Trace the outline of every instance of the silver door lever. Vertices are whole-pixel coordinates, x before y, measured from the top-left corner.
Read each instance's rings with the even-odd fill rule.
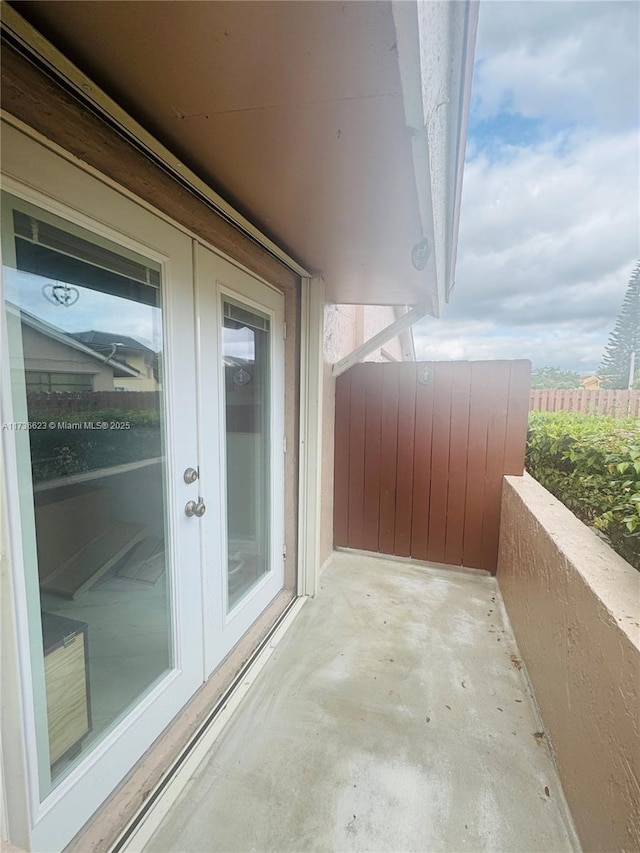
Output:
[[[185,506],[185,515],[188,517],[194,517],[201,518],[204,514],[206,510],[206,506],[199,496],[197,502],[192,500],[188,501]]]

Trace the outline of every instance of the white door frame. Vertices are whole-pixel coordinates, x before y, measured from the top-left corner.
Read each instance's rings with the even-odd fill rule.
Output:
[[[183,567],[198,563],[187,555],[200,551],[198,521],[184,517],[183,505],[192,496],[180,473],[192,463],[196,448],[195,419],[181,417],[195,397],[193,325],[191,240],[160,219],[10,127],[3,130],[3,189],[57,216],[160,263],[163,271],[163,312],[167,399],[172,401],[171,411],[165,404],[167,444],[167,512],[172,528],[174,667],[40,803],[35,718],[33,712],[29,631],[22,557],[21,520],[16,500],[11,502],[8,515],[8,557],[13,601],[2,601],[3,615],[14,611],[15,631],[9,642],[8,657],[19,661],[19,695],[11,697],[16,706],[8,716],[19,720],[20,733],[2,730],[3,760],[19,772],[12,780],[12,806],[9,818],[12,837],[34,850],[62,849],[132,768],[131,755],[141,756],[202,683],[202,622],[191,617],[201,603],[200,575],[196,565],[187,579]],[[2,448],[9,491],[17,495],[18,481],[15,451],[15,434],[8,430],[2,433]],[[134,219],[134,238],[113,228],[108,222],[129,223]],[[11,420],[10,400],[4,396],[2,417]],[[174,583],[178,564],[181,568],[181,584]],[[8,365],[5,338],[3,362]]]
[[[55,199],[67,199],[70,191],[81,200],[75,207],[90,217],[90,230],[100,226],[107,237],[126,246],[127,238],[105,224],[105,212],[116,195],[124,205],[136,205],[141,217],[153,216],[162,229],[177,230],[190,243],[191,271],[187,273],[184,260],[167,271],[171,276],[198,281],[198,255],[203,248],[258,282],[267,283],[196,236],[190,230],[136,197],[29,129],[3,121],[3,156],[6,174],[13,175],[18,183],[5,182],[5,189],[29,197],[34,203],[70,218],[66,206],[58,207]],[[301,278],[300,421],[298,516],[298,595],[315,595],[320,547],[322,431],[324,286],[321,279]],[[34,781],[32,768],[25,753],[28,697],[30,690],[27,673],[18,669],[24,647],[24,629],[14,624],[13,609],[15,597],[21,594],[9,572],[3,571],[0,581],[2,687],[5,703],[4,727],[0,735],[6,801],[5,820],[14,843],[39,849],[42,832],[31,833],[32,816],[37,810],[27,792]],[[192,448],[173,447],[176,460],[169,473],[174,479],[176,505],[167,511],[180,514],[181,505],[199,490],[181,483],[181,470],[194,464]],[[14,548],[16,537],[6,535],[6,527],[15,528],[15,519],[10,519],[5,493],[5,510],[0,521],[0,562],[10,569],[20,564]],[[183,658],[192,654],[202,662],[194,688],[213,670],[216,655],[201,633],[198,653],[195,641],[178,649]],[[131,240],[131,248],[166,262],[165,241],[151,236],[142,243]],[[199,592],[181,596],[181,604],[191,608],[191,613],[202,612],[205,625],[210,614],[206,613],[207,590],[205,581]],[[186,366],[202,337],[199,319],[201,307],[196,301],[195,343],[191,353],[177,346],[173,357]],[[0,446],[0,468],[11,480],[12,453],[4,436]],[[207,489],[207,522],[212,516],[221,517],[220,495],[217,507],[213,489]],[[47,836],[48,847],[62,847],[70,840],[63,832]],[[89,816],[94,807],[71,812],[76,830]],[[199,452],[202,446],[203,410],[196,415]],[[172,292],[169,288],[164,306],[165,317],[178,306],[171,305]],[[183,370],[180,386],[191,381],[187,370]],[[4,421],[10,416],[5,407],[0,407]],[[166,342],[171,346],[172,334],[166,329]],[[199,523],[184,518],[184,525],[193,522],[192,531]],[[48,202],[40,195],[39,188],[46,190]],[[5,361],[3,379],[8,379],[8,368]],[[105,785],[104,800],[113,788]],[[148,696],[144,703],[151,705],[154,700]],[[134,742],[129,744],[133,754],[136,750]],[[4,338],[0,327],[0,347]],[[108,737],[116,740],[118,731]],[[197,287],[196,300],[202,295]]]
[[[323,455],[323,407],[324,373],[323,342],[325,295],[324,280],[320,277],[302,278],[301,297],[301,354],[300,377],[300,430],[299,453],[298,564],[297,595],[316,596],[321,547],[322,467]]]
[[[196,294],[199,356],[198,369],[201,426],[199,441],[202,494],[208,509],[202,519],[205,617],[205,677],[209,676],[282,588],[284,580],[283,544],[284,536],[284,294],[203,246],[196,247]],[[226,575],[227,544],[225,432],[224,383],[221,342],[222,318],[222,300],[226,295],[270,317],[270,497],[270,570],[228,615],[226,611],[227,594]]]

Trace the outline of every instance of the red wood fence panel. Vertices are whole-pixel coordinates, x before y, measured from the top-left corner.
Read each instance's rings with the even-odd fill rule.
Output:
[[[359,364],[336,379],[334,534],[334,545],[496,571],[502,476],[523,473],[529,398],[530,362],[519,361]]]
[[[335,428],[334,463],[335,471],[348,478],[349,464],[350,417],[351,407],[350,399],[352,371],[347,371],[337,380],[335,392]],[[335,489],[334,500],[334,538],[336,542],[349,542],[349,491],[347,478],[346,482],[341,481],[341,489]]]
[[[411,540],[413,491],[414,443],[415,429],[416,367],[415,363],[406,363],[407,369],[398,373],[398,424],[397,447],[397,474],[395,540],[394,554],[407,557],[411,555]],[[365,372],[370,369],[368,365],[361,365]],[[381,451],[387,453],[386,447]]]
[[[368,550],[377,550],[379,537],[380,484],[381,480],[381,419],[382,397],[382,364],[373,364],[373,370],[368,370],[365,378],[366,384],[365,417],[365,464],[363,510],[363,549]]]
[[[452,364],[450,440],[448,473],[449,483],[445,521],[445,548],[442,562],[449,564],[462,563],[466,501],[467,494],[466,480],[469,452],[469,425],[470,409],[469,402],[471,390],[471,364],[467,362],[458,367]]]
[[[428,519],[431,505],[431,472],[432,460],[429,454],[414,453],[413,466],[413,491],[411,529],[411,545],[410,554],[416,559],[427,560],[428,550],[428,524],[423,523],[423,519]],[[416,400],[415,415],[416,421],[419,425],[419,439],[427,445],[431,445],[433,434],[433,417],[434,383],[416,383]],[[390,365],[390,370],[398,374],[398,368],[394,365]],[[385,551],[381,543],[380,550]]]
[[[447,520],[447,505],[449,489],[450,438],[451,434],[451,400],[453,363],[442,362],[432,367],[434,374],[433,378],[434,394],[432,421],[432,436],[430,452],[431,460],[431,491],[430,510],[428,518],[427,559],[436,562],[444,562]],[[415,452],[420,454],[425,446],[417,437]]]
[[[474,406],[470,405],[469,420],[468,457],[466,485],[465,521],[463,539],[463,562],[470,567],[479,567],[482,559],[482,536],[484,507],[485,475],[487,463],[487,442],[489,422],[489,390],[491,386],[493,364],[489,362],[474,362],[471,366],[472,375],[471,384],[474,394]]]
[[[640,417],[640,391],[600,389],[595,390],[577,389],[560,389],[548,390],[532,389],[530,392],[529,409],[534,410],[554,412],[559,411],[575,411],[589,414],[608,415],[616,417]]]
[[[398,385],[398,373],[385,364],[381,366],[383,371],[382,386],[381,445],[385,450],[381,455],[379,536],[378,549],[384,553],[393,553],[395,545],[395,518],[397,478],[397,451],[399,390]],[[343,465],[348,466],[348,458]]]
[[[488,415],[486,464],[485,475],[485,488],[483,506],[482,550],[480,568],[496,568],[497,562],[502,484],[504,473],[504,458],[507,440],[506,436],[509,402],[510,366],[509,362],[496,362],[492,375],[488,395],[489,410]],[[526,441],[526,428],[522,437],[523,445]]]
[[[366,389],[364,377],[353,376],[351,386],[351,403],[349,441],[348,471],[349,479],[348,534],[351,547],[358,549],[364,549],[364,537],[363,533],[364,525],[364,480],[365,466],[364,462],[365,440],[365,411]]]
[[[531,369],[529,361],[520,360],[511,362],[508,417],[504,463],[504,474],[520,476],[524,468],[525,462],[526,442],[522,442],[522,435],[526,436],[528,420],[528,404]]]

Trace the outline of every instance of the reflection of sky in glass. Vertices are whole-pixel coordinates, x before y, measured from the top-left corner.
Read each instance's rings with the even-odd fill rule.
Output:
[[[255,361],[255,336],[253,330],[246,327],[234,329],[223,327],[223,356],[243,359],[249,362]]]
[[[162,350],[162,320],[161,309],[117,296],[74,285],[80,295],[76,303],[68,307],[53,304],[44,296],[42,288],[46,285],[63,283],[22,271],[3,267],[5,299],[44,321],[66,332],[102,331],[134,337],[157,352]]]

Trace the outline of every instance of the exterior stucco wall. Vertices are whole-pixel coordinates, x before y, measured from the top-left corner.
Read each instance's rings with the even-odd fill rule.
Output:
[[[340,305],[328,304],[325,309],[324,346],[324,356],[327,363],[334,364],[354,350],[358,346],[395,321],[397,312],[393,306],[359,305]],[[366,357],[364,361],[382,362],[392,360],[403,360],[402,344],[399,337],[392,339]]]
[[[363,339],[367,340],[396,319],[396,313],[387,306],[364,306],[363,315]],[[387,361],[391,360],[402,361],[403,357],[402,343],[399,337],[395,337],[385,344],[371,356],[364,359],[366,361]]]
[[[640,849],[640,612],[640,575],[529,475],[505,478],[502,502],[501,531],[497,578],[557,759],[564,790],[585,851],[630,851]]]

